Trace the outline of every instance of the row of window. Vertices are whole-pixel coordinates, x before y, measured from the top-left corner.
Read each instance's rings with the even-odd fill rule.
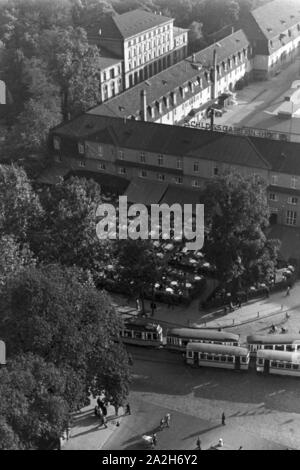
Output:
[[[295,345],[297,344],[291,345],[293,344],[287,345],[289,344],[285,344],[281,345],[250,345],[250,351],[265,350],[285,351],[287,352],[300,351],[300,345]]]
[[[296,197],[288,197],[287,199],[287,203],[293,205],[297,205],[298,203],[298,198]],[[278,195],[275,193],[269,193],[269,200],[270,200],[274,202],[278,201]]]
[[[107,84],[103,85],[103,89],[102,87],[103,93],[103,100],[107,100],[109,97],[113,97],[117,94],[121,92],[122,84],[122,79],[118,79],[117,84],[115,81],[111,82],[109,86]]]
[[[115,68],[112,68],[107,71],[103,71],[103,81],[107,81],[106,80],[115,78],[116,76],[121,74],[121,66],[117,66],[117,74]]]
[[[128,45],[129,47],[133,46],[139,42],[145,41],[145,40],[155,36],[155,35],[160,34],[164,32],[166,32],[170,30],[172,25],[170,24],[169,24],[156,29],[151,31],[143,35],[128,41]]]
[[[198,357],[199,357],[200,360],[214,361],[219,362],[227,362],[231,363],[235,362],[235,356],[227,355],[216,354],[200,353]],[[240,358],[241,362],[247,363],[249,358],[245,356],[241,356]],[[190,358],[194,358],[194,352],[192,351],[188,351],[187,353],[187,357]]]
[[[147,41],[142,45],[137,46],[139,47],[132,47],[132,48],[128,50],[128,58],[133,58],[140,54],[144,51],[152,49],[155,47],[162,45],[163,46],[170,47],[170,36],[168,35],[163,35],[158,38],[151,41]]]
[[[297,183],[297,177],[293,176],[290,181],[290,187],[294,189],[296,189]],[[278,185],[278,175],[272,175],[271,178],[271,184],[275,186]]]
[[[293,364],[288,362],[280,361],[270,361],[270,367],[274,368],[287,369],[300,370],[299,364]],[[265,365],[264,364],[264,359],[260,358],[257,360],[257,364],[261,366]]]
[[[136,331],[128,330],[127,331],[126,329],[120,332],[121,337],[135,339],[148,340],[158,340],[159,338],[157,333]]]
[[[170,51],[171,47],[168,45],[164,46],[162,46],[162,48],[158,47],[157,50],[152,50],[151,52],[145,53],[139,57],[138,57],[133,60],[129,60],[128,62],[128,66],[129,70],[135,69],[137,67],[164,54]]]
[[[285,33],[281,33],[278,38],[280,41],[285,38],[287,37],[291,38],[292,36],[292,31],[291,29],[287,29],[289,30]],[[300,29],[300,24],[297,24],[297,30],[299,33]],[[273,47],[273,42],[274,41],[270,40],[270,46]],[[267,29],[270,33],[272,30],[272,28],[267,28]],[[285,24],[285,22],[286,21],[282,20],[282,24]],[[295,32],[296,34],[296,31]]]

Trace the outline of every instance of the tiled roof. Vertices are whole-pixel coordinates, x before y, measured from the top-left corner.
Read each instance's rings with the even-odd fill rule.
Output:
[[[103,70],[107,68],[121,63],[123,61],[120,59],[108,57],[100,57],[98,63],[100,71],[101,70]]]
[[[268,169],[272,167],[272,159],[276,162],[277,155],[276,146],[273,146],[272,155],[266,158],[263,143],[258,150],[251,138],[242,136],[235,136],[218,132],[214,132],[183,127],[158,124],[132,120],[125,121],[121,118],[114,118],[102,116],[96,116],[89,114],[85,114],[73,120],[57,127],[52,130],[53,134],[63,136],[72,141],[82,140],[99,142],[123,148],[134,149],[138,151],[147,151],[159,154],[166,154],[177,156],[186,156],[222,162],[255,168]],[[62,142],[62,151],[67,154],[68,148],[73,152],[73,148]],[[266,139],[256,139],[264,142]],[[267,151],[269,141],[266,141]],[[300,175],[300,162],[299,170]]]
[[[253,143],[260,153],[262,153],[271,166],[273,170],[277,172],[295,175],[300,175],[300,161],[299,157],[300,153],[300,143],[292,142],[277,141],[269,139],[251,138]]]
[[[137,9],[138,10],[129,11],[121,15],[115,15],[113,19],[115,23],[123,38],[129,38],[142,32],[168,22],[172,21],[172,19],[161,15],[157,15],[143,10]]]
[[[88,37],[91,42],[99,42],[101,38],[108,39],[116,39],[123,40],[144,32],[150,29],[174,20],[172,19],[161,15],[157,15],[143,10],[137,9],[138,10],[129,11],[121,15],[115,14],[111,16],[107,16],[101,21],[95,20],[90,26],[88,32]],[[101,30],[101,35],[99,34],[99,30]]]
[[[138,178],[134,178],[129,185],[125,193],[127,197],[129,202],[138,202],[147,205],[159,203],[162,198],[167,190],[168,184],[166,183]]]
[[[271,39],[277,35],[285,31],[290,27],[300,22],[300,4],[299,0],[275,0],[251,11],[253,17],[266,38]]]
[[[135,115],[140,111],[141,107],[140,95],[142,90],[146,90],[147,94],[147,104],[153,104],[155,101],[168,94],[182,85],[191,81],[195,81],[198,76],[201,76],[203,81],[203,88],[208,87],[205,80],[203,67],[212,67],[213,53],[216,46],[212,45],[195,54],[195,64],[191,56],[165,70],[117,96],[102,104],[88,111],[88,113],[111,116],[128,116]],[[249,42],[242,29],[219,41],[220,47],[217,47],[217,62],[221,63],[239,51],[249,46]],[[188,93],[185,99],[181,100],[179,93],[177,93],[177,104],[188,99]],[[196,68],[202,64],[202,68],[200,71]],[[190,93],[191,96],[196,93]]]

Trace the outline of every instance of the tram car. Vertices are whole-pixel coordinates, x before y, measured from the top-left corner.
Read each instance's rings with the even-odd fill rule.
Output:
[[[142,346],[157,347],[161,347],[163,344],[163,334],[162,327],[157,323],[150,320],[146,318],[136,318],[134,319],[126,320],[123,325],[123,327],[120,332],[120,336],[123,342],[124,343],[137,345]]]
[[[291,376],[300,377],[300,352],[288,352],[284,351],[264,350],[258,350],[256,360],[256,371],[260,373],[282,375],[287,375]]]
[[[250,354],[247,348],[236,346],[230,346],[214,344],[200,343],[191,342],[187,344],[186,351],[186,363],[193,366],[222,368],[238,370],[249,370]]]
[[[166,340],[166,348],[172,350],[185,351],[188,343],[193,342],[205,343],[232,346],[239,346],[239,335],[234,334],[229,332],[218,331],[209,329],[185,328],[172,328],[167,331]]]
[[[251,356],[256,356],[257,352],[261,350],[278,351],[289,352],[300,351],[300,335],[280,334],[271,334],[267,335],[252,335],[247,337],[247,344],[249,348]]]

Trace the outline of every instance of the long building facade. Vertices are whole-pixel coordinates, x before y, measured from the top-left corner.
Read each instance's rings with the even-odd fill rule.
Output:
[[[239,30],[215,44],[187,58],[107,102],[95,107],[89,111],[91,114],[126,117],[126,118],[166,124],[175,124],[179,123],[189,116],[200,121],[209,103],[215,100],[220,94],[233,91],[237,82],[242,78],[251,73],[252,67],[252,51],[250,43],[243,31]]]
[[[56,165],[75,171],[81,170],[103,175],[103,181],[111,176],[119,177],[128,181],[139,181],[141,195],[147,184],[164,183],[188,190],[197,190],[209,179],[228,171],[234,171],[246,176],[260,177],[266,182],[268,189],[268,197],[271,213],[271,222],[296,227],[300,227],[300,143],[278,141],[262,138],[231,135],[220,132],[202,130],[131,120],[86,114],[79,117],[52,130],[50,142]]]

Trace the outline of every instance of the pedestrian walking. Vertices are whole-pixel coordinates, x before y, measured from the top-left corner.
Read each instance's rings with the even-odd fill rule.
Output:
[[[163,418],[165,417],[161,418],[160,423],[160,430],[162,430],[165,426],[165,418]]]
[[[198,435],[197,442],[196,441],[197,448],[198,450],[202,450],[201,445],[201,441],[199,436]]]
[[[101,399],[99,396],[97,399],[97,403],[98,407],[100,407],[101,408],[103,404]]]
[[[226,416],[225,418],[225,414],[223,411],[222,416],[222,425],[225,425],[227,423],[225,422]]]
[[[131,404],[127,403],[126,408],[126,414],[131,415],[131,410],[130,405]]]
[[[108,427],[107,424],[107,419],[104,415],[102,418],[102,424],[104,425],[105,429]]]
[[[287,287],[286,296],[288,296],[290,295],[290,286]]]
[[[224,439],[220,438],[218,443],[218,447],[223,447],[223,440]]]
[[[154,433],[152,437],[153,446],[155,447],[157,444],[157,437],[155,433]]]
[[[167,413],[165,417],[165,422],[167,427],[169,428],[170,426],[170,420],[171,416],[170,413]]]

